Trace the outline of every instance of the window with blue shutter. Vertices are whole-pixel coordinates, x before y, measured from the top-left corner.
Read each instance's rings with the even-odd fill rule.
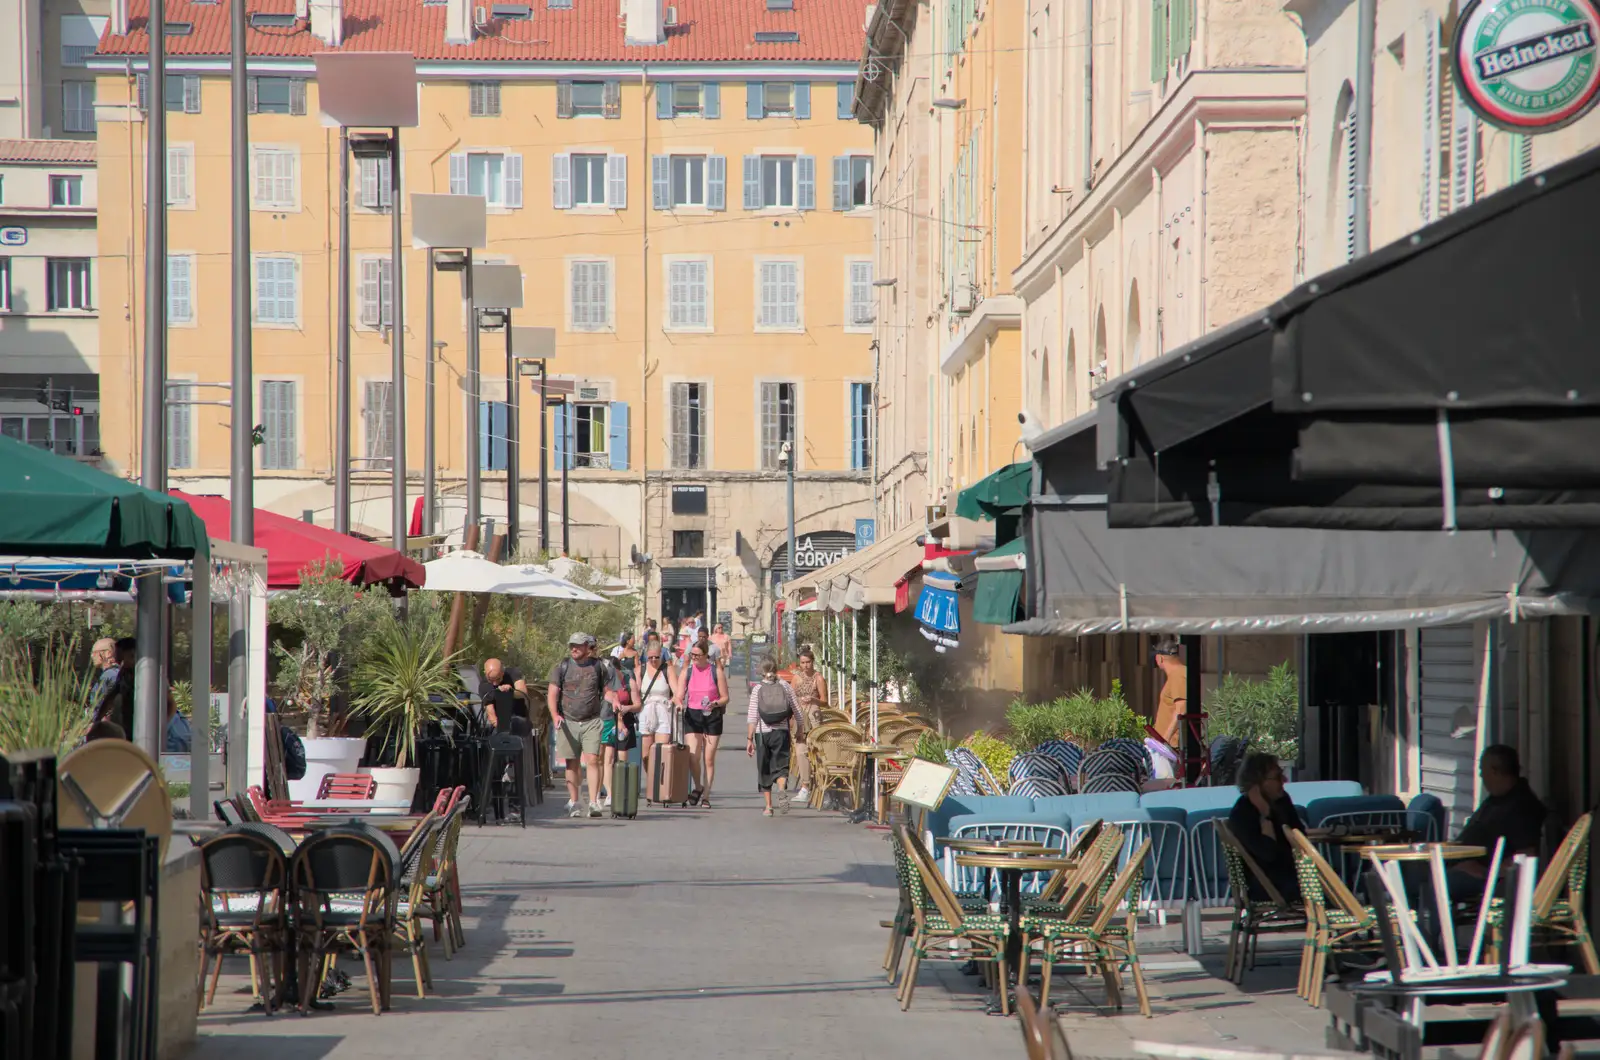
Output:
[[[855,470],[868,470],[871,463],[871,440],[873,401],[871,383],[851,383],[850,390],[851,409],[850,414],[850,469]]]
[[[670,120],[674,115],[674,103],[675,85],[670,82],[658,82],[655,87],[656,113],[657,120]]]
[[[573,418],[570,414],[571,406],[564,402],[552,408],[553,425],[554,459],[554,470],[570,470],[574,465],[573,456],[576,440]]]
[[[853,108],[855,97],[855,81],[837,81],[836,114],[837,119],[843,121],[853,120]]]
[[[841,211],[850,209],[850,156],[836,156],[832,161],[832,210]]]
[[[765,114],[764,82],[746,82],[747,102],[747,119],[756,120],[763,118]]]
[[[479,449],[480,471],[505,471],[507,467],[507,407],[504,402],[480,401],[479,418]]]
[[[629,423],[627,402],[609,402],[608,444],[609,465],[612,470],[619,471],[628,470]]]
[[[811,86],[810,82],[801,81],[793,84],[793,114],[796,119],[811,119]]]
[[[706,119],[720,119],[720,82],[702,82],[702,105],[701,116]]]

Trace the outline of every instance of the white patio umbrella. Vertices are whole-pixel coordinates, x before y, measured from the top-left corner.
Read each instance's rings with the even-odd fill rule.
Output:
[[[425,564],[427,590],[454,592],[485,593],[589,602],[604,602],[602,597],[569,582],[527,566],[505,566],[491,562],[479,553],[461,550]]]

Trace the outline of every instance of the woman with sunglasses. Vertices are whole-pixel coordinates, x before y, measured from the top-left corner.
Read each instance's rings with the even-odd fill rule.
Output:
[[[710,791],[714,782],[716,754],[723,730],[723,719],[728,701],[727,685],[721,667],[712,663],[707,648],[697,643],[689,647],[687,664],[679,676],[678,702],[684,710],[685,740],[690,757],[692,778],[699,788],[690,795],[690,802],[710,808]]]

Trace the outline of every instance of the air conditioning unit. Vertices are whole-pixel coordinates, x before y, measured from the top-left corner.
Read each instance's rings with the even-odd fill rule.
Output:
[[[487,7],[481,5],[474,6],[474,26],[481,28],[487,26],[489,20]]]
[[[583,402],[610,402],[612,394],[612,384],[608,381],[577,380],[573,400]]]
[[[958,314],[970,314],[976,307],[978,293],[969,272],[964,270],[957,272],[951,298],[951,312]]]
[[[679,24],[678,19],[678,12],[676,6],[666,6],[664,24],[667,27],[675,27]]]

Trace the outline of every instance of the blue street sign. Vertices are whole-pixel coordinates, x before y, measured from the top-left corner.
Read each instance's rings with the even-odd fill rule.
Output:
[[[862,519],[858,518],[855,522],[855,547],[858,552],[870,547],[876,540],[875,519]]]

